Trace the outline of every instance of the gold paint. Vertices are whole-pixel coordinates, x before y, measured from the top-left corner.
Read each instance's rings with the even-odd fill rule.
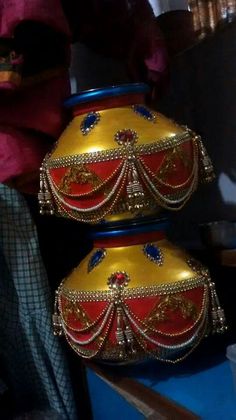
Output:
[[[115,221],[132,220],[136,217],[140,216],[145,217],[151,216],[155,215],[155,216],[159,215],[164,211],[160,208],[157,208],[157,207],[152,210],[148,209],[142,209],[141,211],[137,211],[133,213],[126,211],[122,212],[121,210],[119,214],[106,215],[106,221],[113,222]]]
[[[176,163],[179,159],[185,168],[190,169],[191,169],[192,165],[192,160],[186,152],[180,145],[175,147],[167,152],[165,156],[164,160],[156,175],[160,179],[165,182],[167,178],[171,175],[174,175],[178,170],[176,164]]]
[[[204,266],[201,262],[192,257],[190,257],[187,259],[187,263],[191,269],[199,275],[208,277],[209,276],[209,272],[208,268]]]
[[[162,297],[160,302],[154,306],[151,312],[148,316],[144,321],[148,326],[154,328],[158,322],[168,321],[168,316],[167,311],[169,310],[173,312],[180,310],[184,319],[189,318],[194,321],[197,316],[197,309],[195,304],[190,300],[180,295],[169,295]]]
[[[96,248],[91,251],[73,271],[67,278],[63,285],[66,288],[83,291],[99,291],[108,290],[107,281],[111,274],[118,271],[125,271],[130,277],[130,283],[125,289],[146,286],[168,284],[185,281],[191,278],[197,277],[196,273],[191,269],[187,263],[187,256],[185,252],[176,247],[166,240],[161,240],[155,243],[162,250],[164,257],[164,264],[159,266],[148,260],[143,251],[143,244],[138,245],[105,249],[107,254],[103,261],[89,273],[87,271],[88,263]]]
[[[189,136],[188,132],[171,137],[171,141],[167,138],[160,141],[149,144],[142,144],[129,151],[124,148],[96,152],[95,155],[87,153],[74,156],[64,157],[51,160],[57,167],[64,166],[75,166],[74,159],[78,159],[76,165],[85,164],[84,159],[87,163],[99,161],[101,159],[109,160],[125,158],[124,165],[119,176],[119,184],[116,184],[116,191],[111,189],[109,195],[109,200],[104,200],[92,208],[86,211],[77,207],[72,206],[64,201],[63,197],[58,196],[57,189],[50,177],[50,169],[45,169],[51,191],[59,210],[61,214],[82,222],[95,223],[100,221],[110,214],[127,212],[127,208],[134,215],[140,215],[147,207],[151,208],[148,196],[147,200],[144,195],[143,187],[138,178],[141,175],[142,180],[158,206],[163,207],[169,210],[180,210],[189,199],[196,187],[198,179],[198,169],[196,160],[198,152],[194,151],[192,172],[187,180],[182,184],[173,186],[168,184],[163,184],[177,190],[181,188],[191,181],[185,193],[181,194],[180,190],[177,198],[173,198],[162,194],[152,182],[150,176],[155,177],[142,160],[141,156],[135,159],[135,164],[129,162],[129,158],[133,159],[132,153],[142,154],[149,153],[156,153],[158,149],[172,148],[177,145],[178,141],[186,140],[186,135]],[[117,210],[116,206],[120,206],[120,201],[125,185],[127,186],[127,191],[128,199],[126,208],[121,210]],[[111,193],[115,196],[111,202]],[[44,164],[50,166],[50,161]],[[156,177],[156,181],[161,182],[161,180]],[[132,201],[138,199],[138,204]],[[130,178],[127,185],[127,177]],[[128,156],[123,155],[125,152]],[[46,182],[44,187],[46,190]]]
[[[78,321],[85,327],[89,327],[92,323],[88,316],[81,306],[81,305],[78,304],[78,302],[75,303],[71,301],[67,301],[63,309],[63,316],[66,322],[68,322],[68,318],[70,314],[71,315],[75,316]]]
[[[59,157],[68,156],[99,151],[110,150],[116,148],[117,144],[114,138],[115,134],[120,130],[125,128],[135,130],[138,135],[138,140],[137,144],[149,144],[155,141],[159,141],[164,138],[170,138],[177,134],[184,133],[185,129],[179,126],[169,119],[158,113],[156,119],[156,124],[153,124],[149,121],[142,118],[133,111],[131,107],[123,107],[99,111],[101,118],[99,122],[89,134],[85,136],[81,133],[80,125],[84,118],[85,114],[75,117],[62,134],[59,140],[56,148],[52,154],[51,158],[54,159]]]
[[[62,192],[69,193],[71,192],[71,185],[72,183],[83,184],[89,184],[93,186],[95,188],[99,187],[102,183],[101,179],[92,171],[87,168],[85,164],[78,164],[80,165],[75,165],[67,169],[67,170],[60,183],[59,188]]]

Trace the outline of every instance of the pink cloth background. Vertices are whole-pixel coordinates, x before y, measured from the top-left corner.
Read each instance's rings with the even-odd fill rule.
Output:
[[[41,163],[46,153],[53,146],[45,139],[49,136],[52,140],[56,140],[65,127],[67,120],[63,106],[63,100],[69,95],[70,89],[68,76],[66,75],[57,78],[45,81],[21,91],[13,94],[0,97],[0,182],[8,182],[15,177],[38,171]],[[35,192],[37,192],[39,186],[37,182],[35,185]],[[32,186],[30,192],[33,191]],[[44,140],[43,135],[46,135]]]
[[[56,139],[61,133],[66,123],[66,117],[63,102],[65,98],[69,96],[70,90],[69,78],[66,71],[62,76],[44,81],[17,91],[8,95],[0,96],[0,125],[5,125],[25,129],[33,129],[54,137]]]
[[[42,136],[25,131],[21,131],[10,127],[4,127],[0,126],[0,168],[1,166],[0,175],[0,183],[8,182],[11,178],[16,177],[25,173],[30,173],[38,169],[47,151],[49,146],[48,142],[42,140]]]
[[[70,36],[70,30],[62,9],[60,0],[0,0],[0,37],[12,37],[14,34],[15,27],[20,23],[27,20],[33,20],[44,23],[50,26],[56,30],[66,34],[66,35]]]
[[[63,102],[70,93],[69,77],[66,70],[59,76],[55,76],[42,81],[33,80],[31,85],[22,84],[10,93],[11,85],[7,86],[3,83],[0,87],[0,182],[8,182],[21,176],[25,177],[33,172],[37,172],[44,156],[51,146],[48,141],[48,136],[56,141],[67,123]],[[29,20],[43,23],[64,34],[70,39],[70,30],[62,8],[60,0],[0,0],[0,38],[14,38],[14,32],[17,25]]]
[[[169,63],[169,59],[166,47],[164,42],[160,40],[156,41],[154,41],[152,47],[152,52],[149,56],[145,58],[145,63],[148,69],[148,70],[159,73],[165,72],[167,68]]]

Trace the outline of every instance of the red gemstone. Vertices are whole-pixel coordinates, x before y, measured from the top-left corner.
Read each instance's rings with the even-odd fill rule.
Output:
[[[120,287],[127,283],[127,278],[126,274],[119,272],[117,272],[112,275],[109,280],[110,285],[114,287]]]
[[[117,138],[118,142],[121,143],[126,144],[128,143],[133,144],[135,142],[136,138],[135,133],[131,130],[123,130],[119,132],[118,131]]]
[[[134,136],[133,136],[132,132],[128,131],[126,131],[126,133],[125,131],[121,137],[123,140],[124,141],[128,142],[132,141]]]
[[[124,274],[119,273],[121,274],[116,274],[116,281],[120,284],[121,284],[125,281],[125,277]]]

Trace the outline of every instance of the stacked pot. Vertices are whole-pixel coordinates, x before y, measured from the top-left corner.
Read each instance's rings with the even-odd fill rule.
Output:
[[[60,138],[52,153],[46,156],[41,169],[41,186],[39,198],[42,213],[55,214],[93,225],[94,248],[62,282],[57,291],[53,318],[55,333],[64,334],[71,347],[83,358],[93,358],[108,362],[127,363],[152,357],[172,363],[184,359],[211,329],[215,332],[222,332],[226,329],[224,314],[217,297],[214,284],[210,278],[208,270],[182,250],[168,241],[165,232],[168,223],[164,215],[168,211],[180,211],[197,187],[199,179],[210,181],[213,176],[213,167],[200,138],[188,128],[178,125],[173,121],[147,107],[144,100],[147,86],[143,84],[130,84],[86,91],[73,96],[66,101],[66,106],[73,108],[73,119]]]

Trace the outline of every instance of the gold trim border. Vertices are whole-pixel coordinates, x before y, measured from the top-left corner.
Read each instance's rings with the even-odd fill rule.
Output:
[[[199,277],[194,277],[187,280],[165,284],[149,286],[145,286],[134,288],[127,288],[122,291],[122,299],[125,300],[161,295],[173,294],[183,292],[199,287],[206,285],[209,281],[208,277],[204,276],[197,276]],[[66,279],[61,283],[61,286],[59,288],[59,294],[70,300],[74,302],[90,302],[109,301],[113,301],[117,295],[117,291],[110,290],[98,291],[80,291],[68,288],[63,285]]]
[[[67,167],[71,165],[86,164],[91,163],[95,163],[119,159],[121,159],[127,156],[127,147],[121,147],[114,149],[74,155],[62,157],[60,157],[53,159],[50,156],[44,163],[48,169],[54,169],[63,167]],[[144,144],[133,146],[134,153],[145,155],[153,154],[154,153],[178,146],[185,142],[193,139],[193,137],[189,131],[169,137],[164,138],[153,142],[149,144]]]
[[[104,364],[109,363],[116,365],[129,364],[143,361],[153,359],[166,363],[175,364],[182,361],[190,355],[198,346],[205,336],[206,337],[208,334],[209,324],[209,320],[207,314],[203,321],[203,325],[201,329],[198,333],[193,335],[193,342],[191,346],[187,346],[181,349],[176,358],[169,358],[176,353],[176,349],[173,353],[172,349],[164,349],[156,348],[158,349],[149,350],[145,349],[140,342],[136,335],[135,338],[138,348],[134,354],[130,353],[124,353],[121,358],[120,353],[120,349],[116,348],[107,350],[103,350],[104,342],[99,349],[93,353],[91,350],[84,349],[82,350],[80,346],[74,344],[65,333],[66,340],[69,345],[80,357],[88,359],[92,359],[97,360],[104,363]]]

